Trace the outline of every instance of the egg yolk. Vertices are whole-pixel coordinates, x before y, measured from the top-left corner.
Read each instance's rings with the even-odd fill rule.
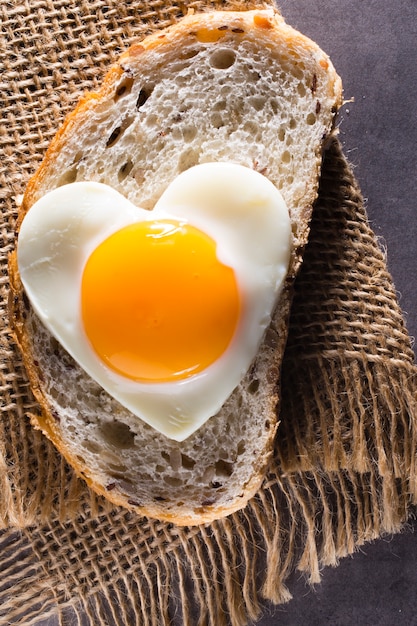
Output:
[[[232,340],[239,319],[240,307],[239,291],[234,271],[216,257],[216,244],[209,236],[193,226],[173,220],[155,220],[132,224],[114,233],[100,244],[89,257],[83,272],[81,290],[81,311],[85,331],[93,348],[104,363],[123,376],[142,382],[166,382],[184,379],[205,369],[223,354]]]

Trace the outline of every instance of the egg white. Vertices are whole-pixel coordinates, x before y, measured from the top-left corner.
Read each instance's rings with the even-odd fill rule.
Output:
[[[256,354],[287,273],[291,249],[291,226],[287,207],[279,191],[262,175],[248,168],[230,163],[207,163],[193,167],[178,176],[168,187],[151,212],[137,207],[110,186],[93,182],[75,182],[51,191],[33,205],[22,222],[18,240],[18,265],[23,285],[35,311],[44,324],[79,365],[111,395],[134,414],[167,437],[180,441],[188,437],[218,411],[248,370]],[[81,281],[84,267],[92,251],[111,234],[132,223],[165,218],[186,221],[203,231],[217,243],[217,254],[220,261],[234,269],[242,302],[241,316],[234,336],[228,348],[220,358],[202,372],[181,381],[145,384],[126,378],[107,367],[92,348],[84,330],[81,315]]]

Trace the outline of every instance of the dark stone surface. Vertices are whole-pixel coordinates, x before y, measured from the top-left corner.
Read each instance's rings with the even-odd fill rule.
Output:
[[[367,211],[373,228],[387,251],[388,267],[393,277],[410,335],[417,336],[417,209],[415,200],[417,132],[416,128],[417,76],[417,2],[413,0],[349,0],[280,0],[279,6],[287,22],[315,40],[331,57],[336,68],[343,80],[345,100],[355,99],[344,105],[340,118],[340,135],[346,155],[352,165],[366,202]],[[403,533],[367,544],[355,555],[342,559],[338,568],[324,568],[321,584],[312,590],[301,575],[293,575],[289,585],[295,599],[284,606],[269,609],[257,626],[372,626],[417,625],[417,524],[411,521]]]

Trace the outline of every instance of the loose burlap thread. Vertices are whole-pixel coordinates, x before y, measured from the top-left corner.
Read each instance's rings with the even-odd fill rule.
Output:
[[[168,25],[187,10],[231,6],[223,1],[164,4],[163,0],[116,2],[97,0],[22,0],[0,5],[1,29],[2,106],[0,179],[2,204],[0,304],[2,312],[0,377],[1,393],[0,436],[0,573],[0,624],[35,624],[55,615],[61,624],[97,625],[228,624],[239,626],[259,617],[265,599],[277,603],[289,601],[288,576],[298,568],[315,584],[324,565],[335,565],[365,542],[401,530],[417,500],[416,442],[417,376],[411,345],[383,254],[368,223],[361,194],[338,140],[332,139],[325,154],[319,194],[303,266],[297,281],[282,375],[281,423],[273,462],[263,487],[244,510],[205,527],[183,528],[143,518],[112,506],[90,492],[45,438],[29,426],[28,413],[39,410],[30,391],[22,363],[11,338],[7,321],[7,256],[13,245],[18,201],[57,127],[83,91],[97,87],[109,63],[134,40],[158,26]],[[248,9],[253,3],[241,2]]]

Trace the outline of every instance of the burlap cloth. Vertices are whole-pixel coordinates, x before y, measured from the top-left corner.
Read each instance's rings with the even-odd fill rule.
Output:
[[[222,624],[240,625],[257,618],[264,598],[277,603],[290,599],[285,580],[296,567],[317,583],[321,565],[333,564],[368,540],[400,530],[417,500],[416,444],[417,440],[416,373],[410,343],[383,255],[368,224],[361,195],[338,142],[333,140],[325,156],[321,185],[303,270],[297,282],[288,344],[283,369],[282,419],[274,462],[263,488],[243,511],[203,528],[185,529],[145,519],[109,505],[89,492],[44,437],[30,428],[26,413],[37,410],[7,325],[7,255],[13,245],[16,207],[29,176],[33,173],[57,127],[83,91],[96,87],[109,63],[134,39],[158,25],[166,26],[189,7],[225,6],[223,1],[166,4],[163,0],[32,0],[0,3],[1,37],[1,102],[2,106],[0,175],[2,210],[0,238],[2,321],[0,355],[1,412],[0,427],[0,624],[32,624],[56,614],[62,624],[97,625]]]

